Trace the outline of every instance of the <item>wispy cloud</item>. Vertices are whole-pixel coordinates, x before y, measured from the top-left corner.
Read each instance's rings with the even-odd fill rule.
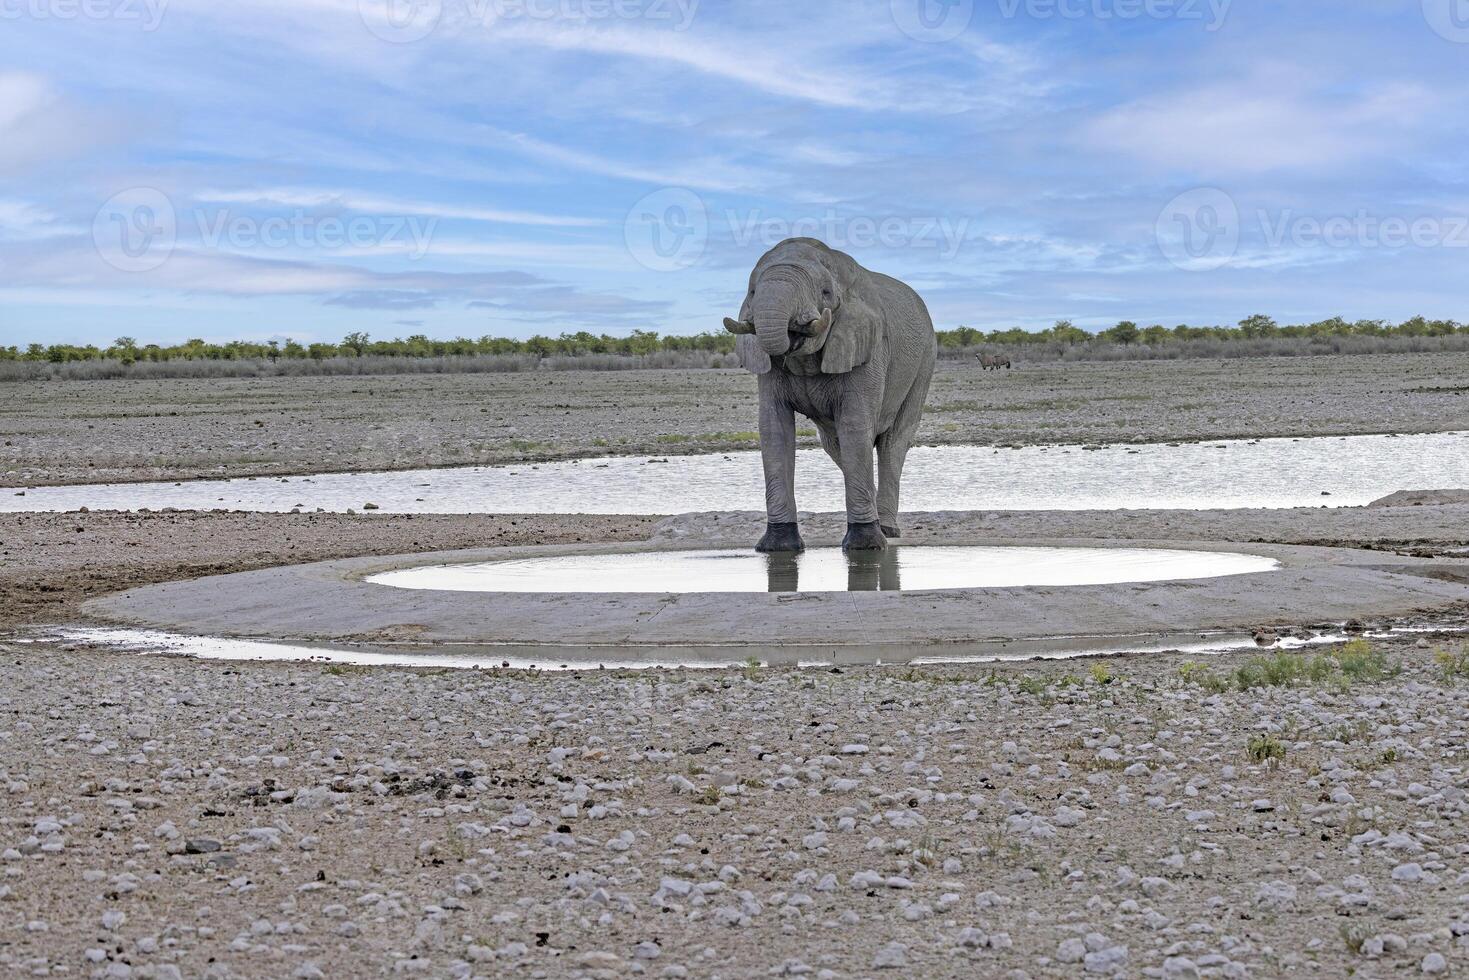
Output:
[[[1149,166],[1216,174],[1255,174],[1278,170],[1339,170],[1367,156],[1394,154],[1416,120],[1433,111],[1439,97],[1419,83],[1396,82],[1359,94],[1317,90],[1312,79],[1296,72],[1269,71],[1137,100],[1104,112],[1084,130],[1084,146],[1131,156]]]

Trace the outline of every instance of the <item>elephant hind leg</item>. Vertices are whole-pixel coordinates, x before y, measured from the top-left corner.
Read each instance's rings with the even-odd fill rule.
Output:
[[[922,417],[928,386],[928,378],[920,378],[901,406],[890,429],[878,437],[876,446],[878,467],[878,504],[879,520],[883,534],[889,538],[900,538],[901,528],[898,520],[901,477],[907,454]]]

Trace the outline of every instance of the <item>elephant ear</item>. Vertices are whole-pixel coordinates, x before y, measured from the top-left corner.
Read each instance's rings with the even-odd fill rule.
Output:
[[[741,366],[752,373],[758,375],[762,375],[770,371],[772,367],[772,363],[767,353],[761,348],[757,337],[752,335],[740,335],[736,341],[736,353]]]
[[[857,290],[853,290],[845,297],[830,329],[830,335],[824,344],[821,364],[822,372],[828,374],[844,374],[869,361],[882,327],[881,313],[878,306]]]

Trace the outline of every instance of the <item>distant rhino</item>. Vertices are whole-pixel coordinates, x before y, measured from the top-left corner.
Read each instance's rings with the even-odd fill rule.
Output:
[[[1004,369],[1009,370],[1013,368],[1010,359],[1001,355],[979,354],[975,357],[981,364],[983,370],[997,370]]]

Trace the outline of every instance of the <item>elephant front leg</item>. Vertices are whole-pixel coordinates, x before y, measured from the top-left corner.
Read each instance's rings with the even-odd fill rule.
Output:
[[[794,488],[794,477],[796,440],[794,412],[789,406],[776,402],[766,390],[762,390],[760,404],[760,435],[766,488],[767,530],[756,547],[757,552],[771,553],[804,551],[804,544],[799,533]]]
[[[902,537],[898,519],[901,477],[906,455],[906,446],[896,444],[891,437],[879,438],[877,450],[879,477],[878,510],[881,529],[885,537],[890,539]]]
[[[839,437],[841,464],[845,480],[848,530],[843,542],[843,550],[880,550],[886,548],[886,540],[880,528],[874,474],[874,440],[870,431],[854,427],[839,427]]]

